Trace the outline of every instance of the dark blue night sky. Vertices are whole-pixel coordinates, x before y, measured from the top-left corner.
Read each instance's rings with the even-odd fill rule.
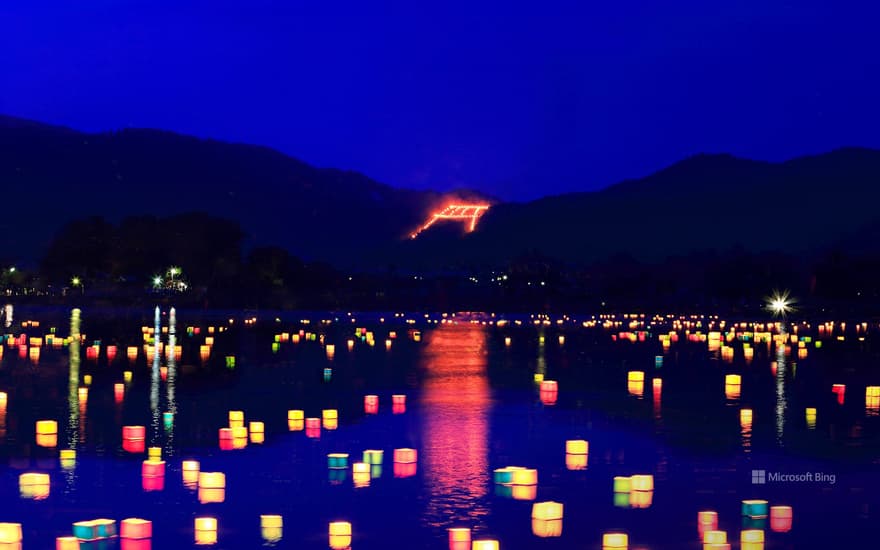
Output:
[[[772,161],[847,145],[880,147],[880,41],[877,30],[880,9],[868,2],[747,0],[477,2],[453,0],[430,2],[166,0],[5,1],[0,4],[0,112],[90,130],[148,126],[228,140],[269,145],[316,165],[355,169],[394,186],[449,188],[468,186],[513,199],[601,187],[625,178],[641,176],[698,151],[725,152]]]

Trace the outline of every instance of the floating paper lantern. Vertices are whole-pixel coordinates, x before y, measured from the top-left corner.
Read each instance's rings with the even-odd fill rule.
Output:
[[[119,403],[124,399],[125,388],[123,383],[114,383],[114,398],[117,403]]]
[[[750,529],[741,531],[740,540],[742,550],[759,550],[763,549],[765,537],[764,536],[764,531],[759,529]]]
[[[135,539],[148,539],[152,537],[152,521],[136,518],[123,519],[121,523],[121,531],[120,535],[122,538]]]
[[[700,511],[697,518],[698,526],[698,532],[702,540],[705,531],[717,530],[718,522],[718,514],[714,511]]]
[[[837,395],[837,400],[840,405],[843,405],[845,400],[845,392],[846,386],[843,384],[832,384],[832,392]]]
[[[553,380],[545,380],[541,382],[540,391],[543,392],[548,392],[553,393],[558,392],[558,385],[557,381]]]
[[[629,371],[627,378],[628,382],[644,382],[645,373],[642,371]]]
[[[623,533],[603,533],[602,546],[603,550],[612,550],[610,549],[619,550],[619,549],[626,550],[628,547],[628,535]]]
[[[228,412],[229,426],[231,428],[240,427],[244,426],[244,412],[242,411],[232,410]]]
[[[198,483],[200,488],[213,489],[225,489],[226,485],[226,477],[224,473],[220,472],[199,472]]]
[[[384,450],[365,450],[363,453],[363,462],[367,464],[374,465],[381,465],[383,462]]]
[[[613,479],[613,493],[630,493],[632,486],[632,477],[615,476]]]
[[[720,544],[727,543],[727,531],[715,530],[713,529],[704,531],[702,540],[704,544]]]
[[[326,429],[335,429],[338,424],[338,411],[335,409],[326,409],[322,411],[322,418],[323,424]]]
[[[162,451],[161,447],[150,447],[148,450],[148,459],[153,460],[160,461],[162,457]]]
[[[470,550],[471,546],[471,528],[449,528],[448,532],[449,550]]]
[[[80,540],[73,536],[63,536],[56,538],[55,550],[80,550]]]
[[[499,541],[495,540],[487,539],[477,540],[472,541],[472,550],[500,550]]]
[[[184,485],[189,488],[194,488],[198,485],[200,469],[200,462],[193,460],[187,460],[182,462],[182,478]]]
[[[772,531],[776,532],[785,533],[790,531],[792,527],[793,511],[791,506],[772,506],[770,509],[770,526]]]
[[[262,538],[268,542],[277,542],[282,539],[283,527],[283,518],[279,515],[260,515],[261,525],[261,532]]]
[[[343,550],[351,546],[352,538],[352,528],[351,523],[338,521],[340,522],[331,522],[329,525],[329,545],[331,549],[338,550]]]
[[[630,477],[631,481],[631,491],[654,491],[654,482],[653,475],[634,475]]]
[[[127,357],[130,361],[134,361],[137,359],[138,355],[138,347],[136,346],[128,346],[127,349],[126,353]]]
[[[573,471],[582,470],[587,470],[588,454],[566,454],[565,458],[566,468]]]
[[[537,493],[537,485],[513,485],[509,487],[510,491],[509,497],[515,500],[531,501],[535,500]]]
[[[565,446],[566,454],[588,454],[589,446],[588,442],[585,440],[567,440]]]
[[[505,346],[509,347],[511,345],[512,339],[509,337],[505,337],[504,341],[505,345]]]
[[[57,421],[51,420],[41,420],[36,422],[36,434],[41,435],[56,435],[58,432],[58,426]]]
[[[740,409],[740,422],[742,427],[746,427],[751,426],[753,419],[753,411],[750,409]]]
[[[563,517],[564,506],[562,503],[551,501],[534,503],[532,507],[532,518],[545,520],[554,519],[562,519]]]
[[[24,473],[19,476],[19,482],[20,496],[26,499],[43,500],[49,497],[50,493],[50,478],[48,474],[42,473]]]
[[[524,485],[528,486],[533,485],[537,485],[538,481],[538,471],[535,469],[530,469],[525,468],[521,469],[513,470],[512,483],[515,485]]]
[[[808,429],[814,429],[816,426],[817,412],[817,408],[805,408],[805,414],[806,422]]]
[[[741,386],[741,376],[737,374],[729,374],[725,376],[725,385],[730,386]]]
[[[92,382],[92,376],[87,374],[83,376],[83,382],[86,386],[90,386]]]
[[[64,449],[60,451],[59,456],[60,460],[76,460],[76,451],[73,449]]]
[[[395,404],[405,405],[406,403],[406,395],[400,394],[394,394],[396,395],[392,395],[392,403]],[[880,396],[880,394],[877,395]]]
[[[195,519],[195,543],[198,545],[211,545],[216,544],[218,540],[217,533],[217,519],[208,517],[200,517]]]
[[[377,395],[366,395],[364,399],[364,406],[365,414],[377,414],[378,410],[379,403],[379,399]]]
[[[22,540],[22,526],[18,523],[0,523],[0,543],[20,543]]]
[[[768,514],[768,502],[765,500],[742,500],[742,515],[751,518],[766,518]]]
[[[221,442],[225,440],[229,440],[233,439],[233,430],[230,428],[220,428],[218,431],[218,437]]]
[[[515,467],[505,467],[503,468],[499,468],[494,470],[493,475],[494,482],[497,484],[512,484],[513,480],[513,472],[519,468]]]
[[[393,459],[395,463],[413,463],[417,462],[417,452],[415,449],[405,448],[401,448],[399,449],[395,449],[394,452]]]
[[[348,465],[348,461],[349,455],[346,453],[332,453],[328,455],[328,468],[333,469],[347,469]]]
[[[248,431],[246,427],[242,426],[238,426],[231,428],[232,439],[242,439],[246,440],[248,436]]]

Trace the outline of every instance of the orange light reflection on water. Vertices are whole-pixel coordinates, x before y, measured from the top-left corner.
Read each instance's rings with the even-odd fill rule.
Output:
[[[492,404],[487,372],[487,352],[485,327],[478,325],[460,325],[444,324],[428,335],[422,358],[426,376],[422,392],[424,477],[429,496],[425,518],[429,526],[442,528],[466,525],[473,527],[490,512],[485,499],[489,492],[488,457],[489,415]]]

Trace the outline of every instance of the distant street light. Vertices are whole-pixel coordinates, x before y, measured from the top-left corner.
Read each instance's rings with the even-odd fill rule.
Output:
[[[71,286],[75,288],[78,287],[81,289],[81,293],[84,294],[84,286],[82,281],[80,277],[76,276],[74,276],[71,280]]]
[[[794,302],[789,296],[789,291],[785,291],[781,293],[777,292],[767,299],[767,308],[771,310],[774,316],[785,317],[786,315],[794,310],[793,304]]]
[[[154,289],[155,288],[159,288],[162,286],[163,280],[161,276],[154,276],[152,281]]]

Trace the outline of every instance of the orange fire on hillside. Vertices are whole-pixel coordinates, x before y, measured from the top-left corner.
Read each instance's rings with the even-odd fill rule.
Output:
[[[431,214],[425,224],[410,235],[413,240],[421,233],[440,220],[455,220],[462,221],[465,225],[467,232],[471,232],[475,230],[478,220],[489,209],[490,205],[483,203],[457,203],[447,205]]]

